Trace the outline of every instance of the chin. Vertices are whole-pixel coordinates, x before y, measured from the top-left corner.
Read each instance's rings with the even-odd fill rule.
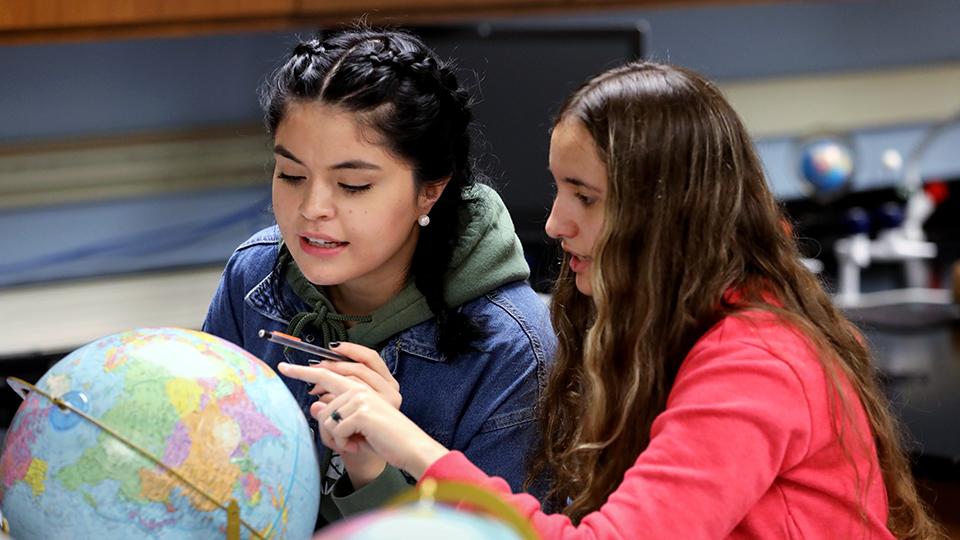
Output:
[[[324,275],[320,276],[307,274],[304,274],[308,281],[309,281],[316,286],[321,287],[325,287],[338,285],[344,281],[340,280]]]
[[[578,291],[587,296],[592,296],[592,289],[590,281],[590,276],[582,273],[578,273],[575,280],[575,284]]]
[[[313,268],[298,263],[299,268],[308,281],[318,286],[332,286],[337,285],[345,281],[343,273],[335,271],[329,267],[325,268]]]

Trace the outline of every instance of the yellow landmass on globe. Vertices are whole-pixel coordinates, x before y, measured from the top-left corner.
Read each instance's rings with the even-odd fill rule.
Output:
[[[45,489],[45,479],[48,466],[46,461],[35,457],[31,461],[31,462],[25,475],[23,481],[30,486],[35,497],[41,495]]]
[[[195,412],[199,407],[202,395],[204,391],[203,387],[197,382],[193,380],[181,378],[176,378],[168,381],[165,386],[166,391],[169,401],[174,407],[180,417],[184,417]]]
[[[181,418],[189,434],[190,446],[187,458],[176,470],[203,490],[216,501],[225,504],[231,497],[234,486],[241,474],[240,468],[231,462],[230,457],[241,441],[241,430],[234,419],[223,413],[216,403],[211,403],[201,410],[197,410]],[[141,469],[140,474],[143,498],[159,502],[168,502],[172,489],[180,484],[175,477],[157,469]],[[206,512],[216,509],[218,505],[186,486],[180,486],[181,490],[198,510]]]

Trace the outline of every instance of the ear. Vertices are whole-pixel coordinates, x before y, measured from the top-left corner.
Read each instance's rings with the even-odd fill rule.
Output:
[[[420,189],[417,206],[422,214],[428,214],[443,192],[450,180],[450,176],[439,181],[423,184]]]

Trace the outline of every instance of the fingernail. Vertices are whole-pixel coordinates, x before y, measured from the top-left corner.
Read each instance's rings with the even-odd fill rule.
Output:
[[[334,349],[332,348],[337,348],[340,344],[340,342],[338,341],[333,341],[329,343],[329,348]]]
[[[285,372],[289,368],[289,364],[284,362],[280,362],[277,366],[277,369],[282,372]]]

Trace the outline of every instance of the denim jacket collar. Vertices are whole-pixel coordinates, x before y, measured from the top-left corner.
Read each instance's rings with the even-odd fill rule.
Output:
[[[253,310],[268,318],[285,324],[289,324],[289,310],[285,309],[277,293],[280,289],[280,281],[278,278],[278,274],[274,268],[268,275],[249,291],[244,295],[244,302]]]

